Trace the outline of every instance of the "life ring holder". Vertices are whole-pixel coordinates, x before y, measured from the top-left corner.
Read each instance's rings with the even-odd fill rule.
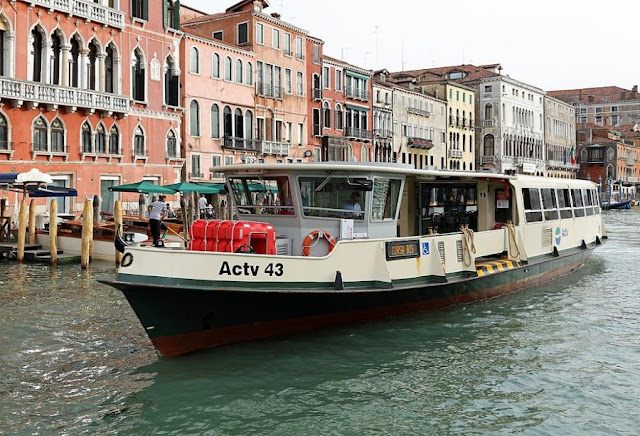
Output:
[[[328,250],[327,254],[331,253],[335,247],[336,241],[334,237],[328,232],[320,229],[316,229],[308,234],[303,241],[302,248],[302,252],[303,256],[310,256],[310,248],[317,243],[317,241],[324,237],[328,244]]]

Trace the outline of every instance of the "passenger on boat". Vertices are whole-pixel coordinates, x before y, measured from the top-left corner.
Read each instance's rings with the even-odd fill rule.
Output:
[[[165,218],[166,214],[166,206],[164,201],[166,197],[164,195],[160,195],[159,198],[150,205],[151,209],[149,216],[149,224],[153,239],[154,246],[160,246],[159,242],[160,238],[161,226],[161,220]]]
[[[353,211],[349,212],[341,213],[341,216],[345,218],[350,218],[361,219],[363,216],[362,212],[360,212],[362,209],[358,201],[360,197],[360,193],[357,191],[353,191],[349,199],[344,202],[340,208],[344,210]]]

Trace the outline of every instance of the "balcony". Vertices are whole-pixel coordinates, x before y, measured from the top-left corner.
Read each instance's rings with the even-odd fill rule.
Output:
[[[435,146],[432,140],[427,139],[419,137],[407,137],[407,146],[410,148],[426,150],[429,150]]]
[[[484,120],[483,123],[483,127],[493,127],[494,125],[494,124],[493,120]]]
[[[413,107],[409,107],[408,109],[407,107],[407,112],[412,114],[419,115],[423,116],[428,117],[432,114],[430,113],[432,112]]]
[[[282,86],[275,86],[269,83],[258,83],[256,92],[258,96],[277,99],[282,99]]]
[[[463,157],[463,153],[462,150],[456,149],[450,149],[449,152],[449,157],[452,158],[458,158],[458,159]]]
[[[580,165],[577,163],[573,164],[572,165],[570,161],[565,162],[561,160],[547,160],[546,165],[547,168],[554,168],[561,169],[576,170],[576,171],[580,169]]]
[[[350,98],[364,101],[368,101],[368,95],[367,90],[350,86],[345,86],[345,93],[346,97]]]
[[[0,99],[13,101],[15,106],[21,106],[26,102],[33,103],[35,107],[40,104],[49,105],[54,110],[60,106],[71,107],[73,111],[78,108],[83,108],[92,111],[98,110],[108,113],[115,113],[128,114],[130,109],[128,97],[85,89],[72,88],[36,82],[22,81],[10,78],[2,77],[0,81]]]
[[[269,141],[262,141],[261,146],[261,152],[264,154],[272,154],[277,155],[288,156],[289,152],[290,144],[281,142]]]
[[[345,136],[360,139],[370,140],[371,138],[371,133],[369,130],[365,129],[356,128],[347,126],[346,128],[345,126]]]
[[[480,159],[480,163],[483,164],[495,164],[496,162],[496,157],[492,155],[488,156],[481,156]]]
[[[53,11],[62,12],[70,17],[75,16],[104,25],[106,25],[120,29],[125,28],[125,16],[124,12],[104,6],[88,0],[29,0],[24,3],[41,6]]]
[[[312,92],[314,101],[315,100],[322,100],[322,89],[318,88],[313,88]]]
[[[243,151],[256,152],[260,152],[261,148],[258,140],[225,136],[223,141],[222,148],[226,149]]]
[[[374,129],[374,136],[380,138],[392,138],[393,134],[392,131],[384,129]]]

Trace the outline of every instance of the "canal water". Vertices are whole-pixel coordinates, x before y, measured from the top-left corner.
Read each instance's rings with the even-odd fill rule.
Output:
[[[636,263],[640,256],[640,209],[605,212],[610,238],[578,272],[547,285],[487,301],[436,312],[320,331],[288,338],[233,345],[177,358],[159,358],[121,293],[96,282],[96,278],[113,276],[111,263],[94,263],[88,273],[75,266],[51,267],[0,261],[0,434],[110,434],[309,435],[334,434],[445,435],[449,434],[622,435],[640,434],[640,283]]]

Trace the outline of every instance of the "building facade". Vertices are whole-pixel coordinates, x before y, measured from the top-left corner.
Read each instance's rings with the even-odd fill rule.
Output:
[[[156,183],[173,183],[179,175],[181,163],[167,160],[169,148],[175,140],[178,148],[181,125],[181,110],[178,103],[179,52],[178,47],[180,36],[176,2],[139,2],[95,1],[56,2],[36,0],[12,2],[12,7],[0,11],[0,42],[3,48],[0,66],[0,172],[23,172],[35,167],[52,175],[55,184],[78,189],[78,198],[58,199],[59,212],[78,212],[86,198],[101,195],[103,211],[112,211],[117,195],[107,190],[110,186],[147,179]],[[39,208],[44,209],[44,200],[39,200]]]
[[[577,178],[580,166],[577,162],[576,153],[575,109],[569,104],[555,98],[548,96],[544,96],[544,112],[545,126],[544,130],[545,140],[545,154],[546,164],[545,175],[550,177],[569,178]]]
[[[389,72],[386,69],[375,72],[372,85],[373,101],[372,105],[373,109],[373,121],[374,161],[379,162],[396,162],[397,155],[394,151],[393,138],[393,84],[387,80],[389,76]]]

